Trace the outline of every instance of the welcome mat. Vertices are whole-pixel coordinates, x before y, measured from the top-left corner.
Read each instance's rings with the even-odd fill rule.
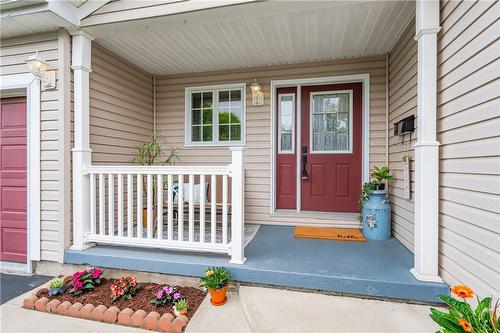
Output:
[[[367,241],[362,232],[358,229],[330,228],[318,227],[297,226],[294,230],[294,238],[305,238],[320,239],[335,240],[348,241],[365,242]]]

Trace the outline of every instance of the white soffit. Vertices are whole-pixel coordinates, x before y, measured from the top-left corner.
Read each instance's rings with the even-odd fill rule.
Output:
[[[3,16],[0,20],[0,36],[3,38],[7,38],[13,36],[24,35],[56,30],[60,27],[71,27],[73,25],[53,12],[47,11],[32,13],[28,15],[10,16]]]
[[[89,27],[84,30],[96,37],[95,41],[149,72],[160,75],[241,68],[365,56],[378,55],[389,52],[400,35],[414,16],[415,5],[414,1],[357,1],[289,2],[278,1],[274,2],[260,2],[141,20]]]

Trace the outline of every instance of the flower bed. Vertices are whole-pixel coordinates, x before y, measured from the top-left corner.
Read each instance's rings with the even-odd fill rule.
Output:
[[[67,293],[50,297],[45,289],[35,295],[40,298],[46,296],[49,300],[56,299],[62,302],[67,301],[74,303],[77,302],[84,304],[91,303],[96,306],[101,304],[107,307],[115,306],[121,309],[129,308],[135,311],[141,309],[147,312],[155,311],[162,315],[166,313],[174,314],[173,310],[171,305],[159,306],[150,303],[151,300],[155,298],[157,291],[166,285],[154,283],[141,283],[142,287],[137,292],[131,300],[125,299],[113,301],[111,291],[111,285],[119,279],[109,279],[103,278],[100,285],[93,290],[75,297]],[[190,319],[193,315],[203,300],[205,295],[201,290],[191,287],[177,287],[180,293],[188,300],[189,308],[186,316]]]
[[[24,300],[24,307],[46,312],[53,312],[59,314],[106,322],[138,327],[165,332],[180,332],[187,324],[189,320],[194,314],[206,295],[201,290],[191,287],[176,287],[176,299],[185,299],[188,304],[188,308],[184,315],[175,316],[172,302],[166,302],[162,305],[153,304],[151,300],[157,300],[158,292],[170,286],[154,283],[140,283],[138,288],[134,288],[133,297],[114,297],[111,286],[116,290],[117,286],[122,285],[124,280],[100,278],[98,283],[93,284],[93,288],[88,288],[74,296],[69,292],[49,297],[47,288],[41,288],[32,296]],[[83,288],[73,277],[68,276],[64,279],[67,290],[73,291],[75,284]]]

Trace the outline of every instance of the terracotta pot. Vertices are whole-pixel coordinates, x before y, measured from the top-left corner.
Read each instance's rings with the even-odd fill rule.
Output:
[[[224,287],[219,289],[209,289],[209,290],[211,297],[211,304],[215,306],[220,306],[226,303],[227,299],[226,295],[227,293],[228,285]]]

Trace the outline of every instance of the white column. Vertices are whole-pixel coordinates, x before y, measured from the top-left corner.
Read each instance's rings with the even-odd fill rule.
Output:
[[[436,140],[437,65],[437,34],[440,30],[439,23],[439,0],[416,0],[416,34],[415,38],[418,42],[418,83],[417,140],[415,146],[415,230],[414,267],[410,270],[418,280],[436,282],[441,282],[438,272],[439,232],[438,213],[439,157],[439,144]]]
[[[91,165],[91,157],[89,123],[89,75],[91,71],[91,42],[94,38],[82,31],[69,31],[72,36],[72,68],[74,71],[74,136],[73,161],[73,244],[70,249],[78,250],[82,250],[93,245],[85,243],[85,236],[90,232],[90,200],[89,196],[90,184],[89,176],[84,173],[85,167]]]
[[[230,263],[237,264],[243,264],[246,259],[244,255],[244,173],[243,152],[244,148],[240,147],[231,147],[232,156],[231,173],[232,178],[231,195],[231,258]]]

